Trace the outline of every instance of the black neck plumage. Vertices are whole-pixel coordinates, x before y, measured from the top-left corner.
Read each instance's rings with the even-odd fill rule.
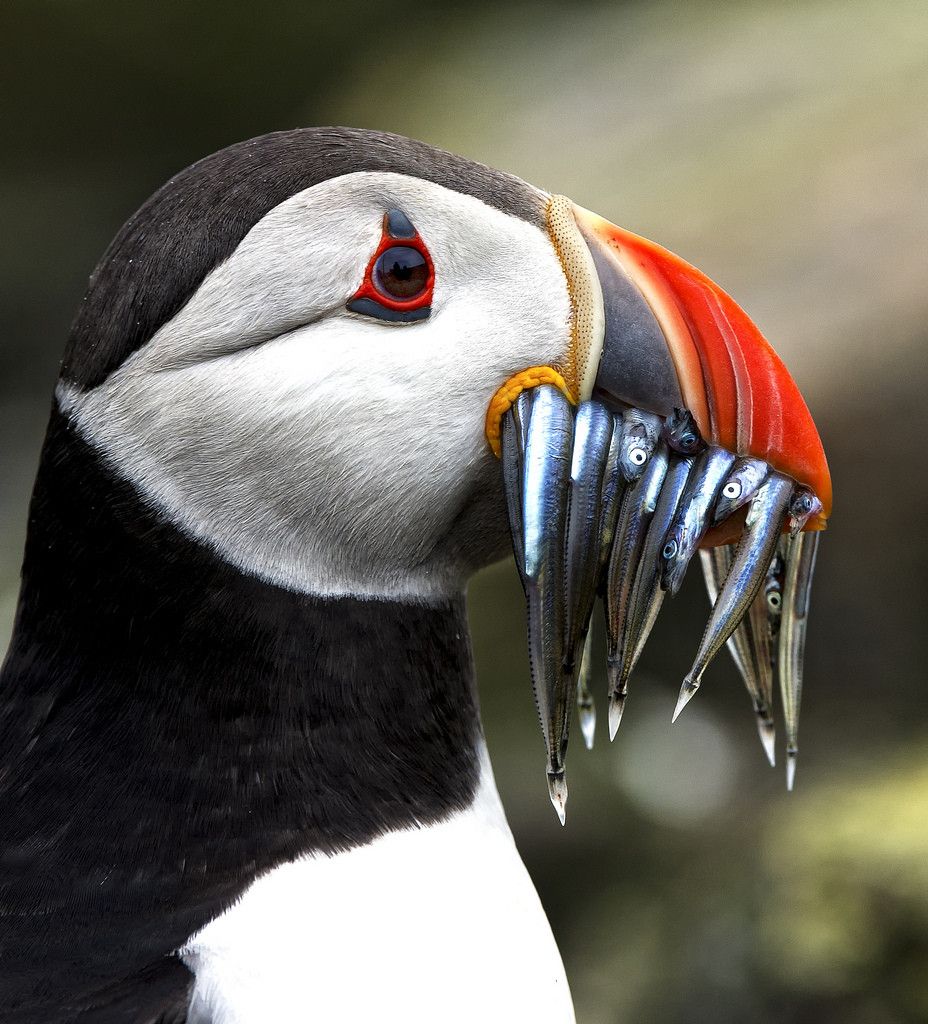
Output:
[[[58,969],[86,991],[124,978],[167,954],[228,904],[263,870],[301,854],[345,850],[390,830],[437,820],[471,803],[478,783],[480,731],[463,597],[440,604],[318,597],[287,591],[243,574],[179,532],[141,501],[133,487],[115,477],[60,413],[54,412],[33,499],[17,623],[0,684],[0,825],[4,863],[0,875],[0,901],[20,924],[0,929],[0,959],[13,955],[23,973],[25,1000],[30,961],[40,968],[37,984]],[[17,994],[0,992],[0,1002],[14,1006]]]

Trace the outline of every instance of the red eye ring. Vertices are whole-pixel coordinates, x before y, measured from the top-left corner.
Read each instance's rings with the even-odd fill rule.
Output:
[[[409,322],[425,319],[429,314],[432,301],[435,273],[430,254],[420,235],[400,211],[390,211],[384,216],[382,237],[367,266],[362,284],[346,305],[349,310],[389,321]],[[421,286],[408,298],[402,298],[388,290],[392,282],[396,291],[414,287],[421,282]],[[381,258],[391,250],[395,250],[392,265],[381,263]]]

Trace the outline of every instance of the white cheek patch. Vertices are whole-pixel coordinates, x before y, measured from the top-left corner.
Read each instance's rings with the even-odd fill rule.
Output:
[[[460,590],[473,570],[505,552],[502,504],[488,499],[498,488],[499,468],[482,434],[486,407],[501,382],[525,366],[559,360],[570,344],[570,308],[563,272],[544,232],[470,197],[403,175],[363,173],[329,181],[291,198],[261,220],[229,259],[211,274],[182,310],[102,384],[88,393],[60,387],[59,400],[88,441],[178,527],[246,571],[293,590],[332,595],[439,597]],[[396,326],[344,312],[344,304],[357,287],[380,236],[383,211],[393,206],[406,212],[428,246],[437,269],[433,313],[422,323]],[[469,523],[465,537],[456,536],[462,517]]]

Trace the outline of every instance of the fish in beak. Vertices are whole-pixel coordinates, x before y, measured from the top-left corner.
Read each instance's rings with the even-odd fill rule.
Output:
[[[793,784],[807,609],[819,538],[831,512],[832,490],[826,458],[813,420],[789,372],[745,312],[719,286],[678,256],[556,195],[548,202],[548,230],[567,279],[572,310],[571,343],[560,365],[528,367],[501,385],[487,412],[487,440],[501,460],[514,549],[527,600],[532,678],[546,746],[549,793],[563,823],[566,791],[565,761],[572,708],[576,700],[586,744],[591,746],[596,707],[590,690],[589,622],[598,596],[605,606],[610,737],[615,737],[625,705],[628,683],[667,593],[676,595],[692,557],[700,549],[712,613],[673,714],[674,720],[694,694],[715,654],[727,643],[750,694],[764,750],[773,764],[772,679],[778,665],[786,725],[788,783]],[[776,608],[771,601],[771,580],[777,583]]]

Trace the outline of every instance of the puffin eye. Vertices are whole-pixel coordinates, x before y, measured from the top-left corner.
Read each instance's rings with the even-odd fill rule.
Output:
[[[429,268],[424,255],[417,249],[406,246],[394,246],[382,253],[375,263],[372,278],[375,287],[387,298],[405,300],[413,299],[422,293],[428,284]]]
[[[362,284],[345,306],[349,311],[389,322],[409,323],[425,319],[430,315],[434,281],[434,267],[426,245],[406,215],[400,210],[388,210],[384,216],[381,240],[369,261]]]

